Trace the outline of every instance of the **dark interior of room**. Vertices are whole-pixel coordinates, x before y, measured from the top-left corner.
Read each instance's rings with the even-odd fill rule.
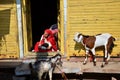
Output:
[[[44,32],[45,29],[50,27],[52,24],[56,24],[57,22],[57,12],[58,14],[57,5],[57,0],[42,0],[38,1],[38,2],[34,0],[30,0],[31,2],[31,16],[32,22],[31,20],[32,24],[32,34],[33,46],[34,46],[36,42],[40,40],[41,36]]]

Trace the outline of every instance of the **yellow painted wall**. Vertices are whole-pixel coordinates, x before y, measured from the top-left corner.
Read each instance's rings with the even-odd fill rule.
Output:
[[[19,57],[18,50],[18,37],[17,26],[16,11],[16,7],[15,0],[0,0],[0,56],[1,60],[3,58],[17,58]]]
[[[67,0],[68,7],[67,8],[67,43],[67,52],[69,56],[73,55],[77,55],[82,56],[85,54],[84,48],[80,45],[78,44],[77,43],[75,47],[75,41],[74,43],[73,39],[75,32],[80,32],[86,35],[95,35],[101,33],[107,33],[105,32],[111,33],[114,37],[118,39],[118,40],[115,41],[115,45],[116,45],[113,50],[112,55],[113,56],[118,56],[116,55],[120,54],[120,22],[120,0]],[[99,50],[97,50],[96,53],[96,55],[100,56],[103,55],[103,51]]]
[[[23,33],[24,39],[23,37],[24,43],[24,56],[27,56],[32,46],[32,29],[31,25],[32,27],[31,22],[31,9],[30,5],[31,7],[30,2],[29,0],[22,0],[22,18],[23,26],[22,24],[23,28]]]
[[[58,45],[62,54],[66,53],[65,52],[65,48],[64,39],[64,8],[63,3],[64,5],[63,0],[59,0],[61,1],[58,1],[58,10],[59,8],[58,17],[58,31],[59,29],[58,34]]]

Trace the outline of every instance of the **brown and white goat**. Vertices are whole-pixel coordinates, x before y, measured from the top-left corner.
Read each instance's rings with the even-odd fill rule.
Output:
[[[83,63],[84,64],[88,63],[87,62],[88,57],[88,53],[91,52],[92,54],[94,66],[96,66],[95,50],[96,47],[104,46],[105,50],[104,60],[101,66],[102,67],[104,67],[105,64],[107,64],[110,58],[111,52],[114,46],[114,43],[113,43],[115,40],[114,36],[113,38],[111,34],[107,33],[99,34],[95,36],[84,35],[80,33],[76,33],[74,37],[74,41],[79,43],[83,43],[81,44],[85,47],[86,53],[85,59]]]

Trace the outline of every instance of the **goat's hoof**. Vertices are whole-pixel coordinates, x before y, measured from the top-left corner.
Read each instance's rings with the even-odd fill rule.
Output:
[[[94,63],[94,66],[96,66],[96,63]]]
[[[86,63],[83,63],[84,66]]]
[[[105,66],[102,64],[101,67],[102,68]]]

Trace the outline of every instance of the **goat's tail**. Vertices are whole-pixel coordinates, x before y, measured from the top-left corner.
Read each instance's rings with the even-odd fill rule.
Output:
[[[118,39],[113,37],[112,36],[112,41],[116,41]]]
[[[111,36],[112,41],[109,48],[109,53],[111,54],[112,51],[114,46],[115,46],[114,41],[116,41],[116,38],[112,37]]]
[[[110,55],[112,51],[114,46],[116,45],[112,42],[109,48],[109,52],[108,50],[109,53]]]
[[[114,45],[114,41],[116,41],[116,38],[112,37],[112,42],[111,46],[112,48],[116,45]]]

